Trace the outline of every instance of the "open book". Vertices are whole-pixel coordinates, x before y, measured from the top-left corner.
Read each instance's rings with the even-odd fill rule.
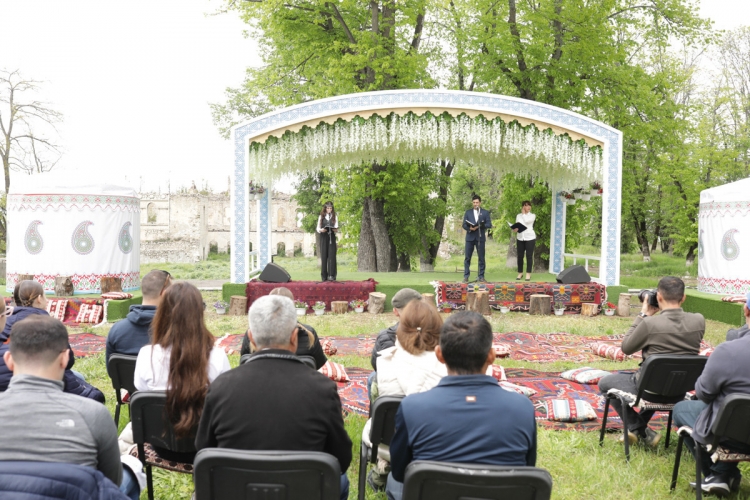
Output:
[[[528,228],[526,226],[518,222],[512,225],[509,222],[508,225],[510,229],[518,229],[519,234],[520,233],[526,230]]]

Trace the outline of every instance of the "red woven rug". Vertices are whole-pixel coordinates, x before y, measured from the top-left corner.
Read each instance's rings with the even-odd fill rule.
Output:
[[[106,341],[106,337],[97,335],[92,333],[82,333],[78,334],[73,334],[69,335],[69,341],[76,357],[85,357],[98,354],[105,351]]]
[[[326,310],[329,311],[331,301],[350,301],[355,299],[368,300],[370,293],[375,291],[377,283],[373,278],[362,281],[338,281],[334,282],[328,281],[324,282],[310,281],[292,281],[283,284],[275,283],[268,283],[256,280],[249,281],[246,286],[247,308],[258,298],[269,294],[271,290],[280,286],[288,288],[297,300],[307,303],[309,307],[308,313],[312,312],[312,307],[316,301],[322,301],[326,303]]]
[[[353,355],[370,356],[375,343],[375,336],[359,337],[344,337],[323,336],[319,337],[321,344],[330,341],[336,355]],[[216,345],[224,349],[227,354],[237,354],[241,351],[242,338],[244,334],[227,335],[218,340]]]

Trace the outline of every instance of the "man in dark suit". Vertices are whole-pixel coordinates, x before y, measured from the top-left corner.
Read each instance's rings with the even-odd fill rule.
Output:
[[[485,230],[492,227],[491,218],[489,212],[481,208],[481,197],[475,194],[472,198],[473,208],[465,212],[462,227],[466,231],[465,244],[464,274],[463,281],[465,283],[469,281],[471,259],[475,246],[477,251],[479,266],[477,282],[485,282],[485,249],[486,237]]]
[[[327,452],[338,459],[341,471],[341,499],[348,498],[349,483],[345,473],[352,459],[352,443],[344,428],[341,405],[336,383],[304,364],[296,355],[298,337],[296,313],[293,302],[285,296],[269,296],[258,298],[252,305],[248,313],[249,327],[247,334],[256,351],[247,363],[221,375],[210,385],[196,437],[197,450],[212,447],[252,450],[286,450]]]

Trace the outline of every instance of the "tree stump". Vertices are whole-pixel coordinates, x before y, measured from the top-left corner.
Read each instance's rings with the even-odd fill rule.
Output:
[[[435,294],[433,293],[422,293],[423,300],[434,307],[437,308],[437,304],[435,300]]]
[[[599,311],[599,305],[594,303],[582,303],[581,316],[588,316],[592,317],[597,315]]]
[[[55,279],[55,284],[54,291],[57,296],[72,296],[74,293],[74,287],[72,282],[70,276],[56,276]]]
[[[386,298],[386,294],[379,292],[371,292],[369,295],[367,311],[372,314],[378,314],[383,312],[385,304]]]
[[[550,315],[552,306],[552,298],[550,295],[542,294],[532,294],[530,297],[530,303],[529,314],[534,315]]]
[[[624,294],[620,294],[618,301],[617,315],[626,317],[630,316],[631,295],[622,293]]]
[[[102,277],[100,281],[101,294],[112,292],[122,292],[122,279],[118,277]]]
[[[228,315],[233,316],[242,316],[247,314],[248,307],[247,306],[247,296],[235,296],[230,296],[230,303],[228,313]]]
[[[345,314],[348,310],[348,302],[344,301],[331,301],[331,312],[334,314]]]
[[[490,315],[491,311],[489,305],[489,293],[486,291],[479,291],[475,292],[471,292],[467,293],[466,306],[467,311],[473,311],[485,315]]]
[[[33,281],[35,279],[33,274],[19,274],[18,277],[18,282],[29,280]]]

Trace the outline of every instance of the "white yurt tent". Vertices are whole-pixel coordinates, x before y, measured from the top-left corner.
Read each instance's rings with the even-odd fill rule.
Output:
[[[704,292],[722,294],[742,294],[750,291],[750,178],[701,191],[700,198],[698,237],[698,290]]]
[[[140,240],[140,201],[133,189],[109,185],[71,185],[53,181],[55,176],[42,176],[16,177],[8,195],[7,206],[7,262],[6,291],[12,291],[20,275],[29,274],[43,284],[45,291],[53,292],[57,276],[71,276],[75,294],[100,293],[100,278],[105,277],[121,277],[123,290],[131,290],[140,288]]]

